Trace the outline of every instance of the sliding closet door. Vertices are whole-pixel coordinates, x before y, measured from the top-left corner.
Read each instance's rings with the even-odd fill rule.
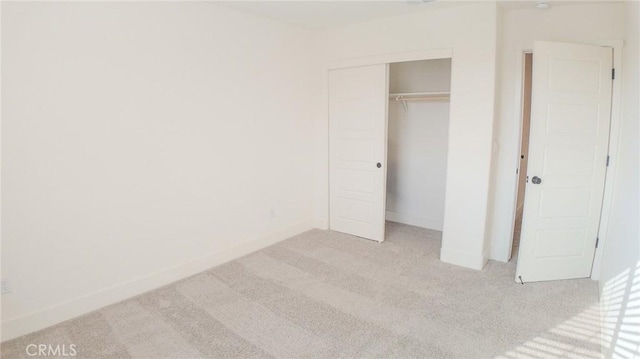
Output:
[[[386,143],[388,92],[388,66],[385,64],[333,70],[329,71],[330,162],[330,229],[378,241],[384,241],[386,177]]]

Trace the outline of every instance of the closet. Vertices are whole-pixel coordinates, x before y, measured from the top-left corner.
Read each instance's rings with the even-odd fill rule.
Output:
[[[387,151],[386,220],[442,231],[444,219],[444,213],[449,117],[449,101],[451,70],[451,59],[430,60],[395,63],[389,65],[389,95]]]
[[[330,190],[329,209],[329,223],[330,229],[378,241],[384,241],[386,220],[439,230],[443,227],[447,159],[451,58],[389,63],[331,69],[329,73],[329,186]]]

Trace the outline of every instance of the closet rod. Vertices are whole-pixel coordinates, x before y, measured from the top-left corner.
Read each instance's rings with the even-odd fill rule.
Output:
[[[400,96],[396,97],[390,98],[397,101],[447,101],[451,98],[448,96],[443,96],[435,97],[437,96],[419,97],[405,97]]]
[[[450,99],[450,92],[416,92],[414,93],[390,93],[388,98],[398,101],[445,101]]]

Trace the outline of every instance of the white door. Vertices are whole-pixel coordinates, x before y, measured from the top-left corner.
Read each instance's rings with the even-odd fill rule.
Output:
[[[534,46],[532,104],[529,157],[524,214],[516,276],[516,280],[526,282],[589,277],[594,257],[602,203],[608,150],[612,87],[612,48],[605,47],[546,42],[536,42]]]
[[[330,163],[330,229],[378,241],[384,241],[386,177],[386,144],[388,93],[388,72],[386,64],[333,70],[329,71]]]

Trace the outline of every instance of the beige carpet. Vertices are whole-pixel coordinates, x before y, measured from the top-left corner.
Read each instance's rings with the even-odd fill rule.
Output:
[[[2,358],[28,358],[24,348],[29,344],[75,344],[80,358],[267,358],[339,358],[592,358],[598,357],[597,285],[589,279],[519,285],[514,282],[514,265],[492,262],[482,271],[469,270],[439,262],[440,232],[388,222],[387,241],[381,244],[334,232],[313,230],[237,260],[165,287],[44,330],[1,344]]]

